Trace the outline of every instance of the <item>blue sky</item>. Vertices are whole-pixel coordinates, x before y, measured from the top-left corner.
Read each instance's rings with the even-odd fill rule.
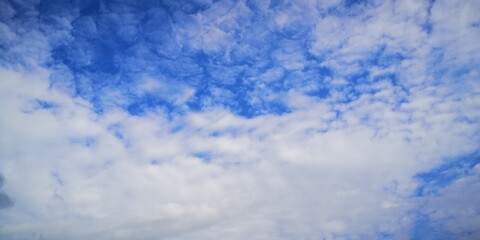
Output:
[[[480,164],[480,71],[480,4],[476,0],[458,1],[309,1],[227,0],[157,1],[30,1],[6,0],[0,2],[0,187],[0,239],[11,239],[291,239],[480,239]]]

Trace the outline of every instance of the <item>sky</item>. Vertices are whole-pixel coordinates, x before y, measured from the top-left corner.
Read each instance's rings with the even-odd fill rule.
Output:
[[[323,240],[388,239],[480,239],[480,27],[480,0],[243,0],[137,1],[115,0],[0,0],[0,239],[98,240],[209,239]]]

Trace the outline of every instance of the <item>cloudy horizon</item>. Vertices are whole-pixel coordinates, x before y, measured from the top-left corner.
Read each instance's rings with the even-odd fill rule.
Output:
[[[130,239],[480,239],[480,42],[480,1],[424,1],[278,0],[104,1],[0,0],[0,239]]]

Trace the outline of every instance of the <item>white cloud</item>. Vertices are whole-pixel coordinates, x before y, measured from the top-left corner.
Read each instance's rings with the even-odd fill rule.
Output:
[[[404,1],[387,2],[362,8],[346,17],[326,16],[325,9],[340,5],[339,0],[326,3],[302,2],[290,9],[271,10],[265,2],[259,3],[265,25],[256,26],[250,22],[252,14],[246,4],[220,1],[174,27],[179,43],[213,54],[223,51],[228,55],[235,44],[234,33],[253,42],[239,52],[259,58],[248,81],[255,82],[254,89],[245,93],[253,106],[283,100],[293,111],[282,115],[265,114],[249,119],[240,117],[207,101],[227,102],[235,97],[234,89],[208,86],[212,99],[205,100],[203,110],[168,117],[159,112],[147,111],[143,116],[134,116],[116,107],[108,108],[101,114],[96,113],[89,102],[69,94],[49,80],[55,70],[59,78],[71,78],[72,73],[59,65],[54,71],[36,67],[50,57],[51,43],[43,32],[34,31],[14,32],[12,26],[0,23],[0,34],[7,45],[9,62],[22,55],[21,65],[28,61],[33,67],[0,68],[0,168],[7,181],[2,189],[15,200],[15,207],[2,210],[0,238],[59,239],[214,239],[314,239],[375,239],[380,234],[391,234],[393,239],[408,239],[420,204],[424,204],[422,211],[454,235],[461,236],[466,231],[478,236],[477,198],[478,166],[441,191],[441,195],[418,198],[413,195],[419,184],[412,176],[442,164],[444,159],[458,157],[478,150],[480,112],[479,72],[473,68],[460,73],[461,66],[478,66],[478,18],[474,10],[479,8],[473,0],[463,5],[435,0],[429,16],[427,2]],[[334,76],[324,78],[333,93],[322,99],[308,96],[293,88],[282,95],[265,86],[291,73],[318,66],[334,68]],[[132,88],[136,95],[154,94],[182,107],[195,93],[196,89],[159,75],[145,73],[146,78]],[[384,68],[376,66],[371,77],[381,77],[379,81],[350,84],[346,78],[368,66],[358,64],[383,46],[386,53],[400,53],[406,57]],[[294,40],[302,26],[313,27],[310,52],[317,57],[325,57],[324,62],[308,62]],[[278,42],[278,51],[257,53],[272,39],[265,37],[275,23],[278,31],[292,33],[291,40]],[[150,53],[149,46],[137,46],[136,66],[153,73],[157,66],[145,64],[140,57]],[[117,89],[102,92],[101,100],[114,102],[126,103],[124,92]],[[125,18],[127,25],[117,32],[124,41],[133,41],[137,28]],[[91,19],[77,19],[88,39],[99,31]],[[433,26],[430,34],[421,27],[429,20]],[[57,40],[69,37],[68,33],[59,31]],[[398,74],[397,82],[381,75]],[[195,66],[187,65],[184,72],[197,71]],[[81,62],[89,63],[91,57],[88,53]],[[255,28],[247,38],[246,27]],[[442,51],[440,60],[431,52]],[[70,23],[59,20],[67,30]],[[81,84],[83,77],[77,76],[77,84]],[[315,14],[323,14],[317,23]]]
[[[295,112],[281,116],[264,115],[253,119],[244,119],[222,110],[212,110],[201,113],[191,113],[172,122],[155,113],[140,117],[116,110],[101,116],[93,113],[89,104],[48,87],[48,72],[24,74],[3,70],[1,123],[3,136],[0,166],[8,181],[4,189],[17,201],[14,208],[5,210],[8,221],[2,228],[2,236],[10,238],[28,233],[36,233],[52,239],[95,237],[102,239],[146,239],[155,236],[177,239],[209,238],[214,237],[241,239],[257,236],[268,239],[311,236],[356,238],[363,235],[373,238],[378,231],[393,233],[396,239],[406,237],[414,217],[407,213],[415,208],[413,200],[409,198],[417,185],[411,178],[415,173],[436,166],[443,157],[456,156],[475,150],[478,136],[475,124],[456,122],[456,117],[472,114],[472,108],[442,94],[424,89],[412,93],[408,103],[398,111],[393,109],[396,100],[389,101],[382,92],[394,90],[391,84],[377,84],[377,94],[368,94],[356,101],[341,107],[300,95],[292,95],[289,101],[298,108]],[[34,108],[34,99],[50,102],[57,107],[50,109]],[[211,153],[212,159],[207,163],[194,156],[199,152]],[[479,106],[478,95],[470,95],[471,106]],[[110,128],[117,125],[123,138],[117,138]],[[63,185],[55,181],[52,171],[61,178]],[[93,139],[89,144],[70,139]],[[334,110],[341,110],[342,116],[338,119]],[[173,131],[180,124],[181,130]],[[158,165],[150,164],[154,159]],[[367,116],[368,122],[361,121]]]
[[[189,46],[209,53],[228,52],[230,47],[236,43],[234,36],[234,31],[240,31],[247,26],[251,18],[249,8],[245,6],[245,3],[241,2],[220,1],[213,4],[206,11],[197,14],[185,25],[177,25],[176,28],[177,36]]]
[[[311,50],[315,53],[319,53],[323,51],[327,51],[333,49],[337,49],[345,40],[345,33],[344,27],[342,21],[338,17],[332,16],[328,16],[318,21],[315,27],[314,33],[315,41]]]

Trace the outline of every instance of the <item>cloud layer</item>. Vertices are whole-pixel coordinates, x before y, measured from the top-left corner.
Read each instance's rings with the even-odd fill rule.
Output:
[[[451,239],[474,239],[480,237],[479,193],[480,84],[479,3],[472,1],[332,1],[326,3],[311,1],[160,1],[114,1],[32,2],[2,1],[0,9],[0,169],[6,180],[0,193],[0,238],[5,239],[308,239],[437,239],[441,236]]]

